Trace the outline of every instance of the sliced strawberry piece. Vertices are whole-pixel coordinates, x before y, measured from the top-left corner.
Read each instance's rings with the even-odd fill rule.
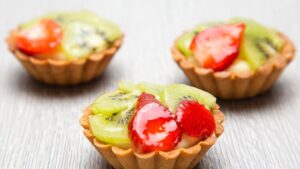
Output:
[[[206,68],[210,68],[216,71],[220,71],[224,70],[229,67],[238,55],[240,45],[245,28],[245,24],[241,23],[242,24],[237,24],[225,25],[209,28],[201,32],[196,36],[194,38],[190,46],[190,49],[193,53],[196,59],[202,67]]]
[[[153,95],[144,93],[139,96],[137,103],[136,109],[132,118],[128,126],[129,136],[133,144],[133,146],[138,152],[145,153],[156,151],[169,151],[175,148],[181,138],[182,133],[181,129],[174,118],[169,110],[161,104],[159,102]]]
[[[177,122],[181,125],[183,132],[190,136],[197,137],[198,137],[202,140],[207,138],[208,137],[214,132],[215,128],[215,122],[211,112],[203,105],[199,104],[197,101],[191,100],[183,100],[179,105],[178,109],[177,107],[176,118]]]
[[[25,52],[29,54],[37,54],[49,51],[58,46],[60,43],[62,39],[63,33],[62,29],[54,20],[48,19],[43,19],[38,23],[29,28],[26,29],[19,32],[16,39],[16,44],[18,48]]]

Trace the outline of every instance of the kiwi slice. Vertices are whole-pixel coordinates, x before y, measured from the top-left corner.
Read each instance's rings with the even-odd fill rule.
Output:
[[[240,57],[246,60],[250,65],[253,70],[255,70],[265,63],[268,59],[276,55],[281,49],[284,44],[284,42],[277,32],[277,31],[267,28],[260,24],[252,20],[248,19],[236,18],[232,18],[234,19],[229,20],[229,23],[244,23],[246,24],[246,28],[243,40],[240,49]]]
[[[159,101],[160,99],[161,93],[163,92],[164,86],[162,85],[147,83],[143,82],[135,84],[130,82],[125,82],[123,81],[118,83],[118,87],[119,89],[127,92],[133,92],[141,94],[139,93],[145,92],[154,95]]]
[[[240,48],[240,57],[246,60],[249,64],[252,70],[255,70],[265,63],[270,58],[276,55],[278,52],[273,46],[271,42],[264,38],[254,37],[248,37],[243,40],[243,41]]]
[[[99,16],[98,16],[94,13],[87,11],[81,11],[83,12],[78,12],[74,15],[75,19],[77,19],[81,21],[89,24],[97,28],[100,32],[104,32],[108,41],[111,42],[112,42],[119,38],[122,34],[122,33],[118,25]]]
[[[137,94],[133,93],[127,93],[123,91],[119,90],[105,94],[101,96],[97,99],[94,102],[90,107],[93,114],[99,114],[112,115],[112,114],[121,112],[125,110],[131,109],[135,106],[138,96]]]
[[[182,84],[173,84],[165,87],[164,90],[162,94],[162,103],[166,106],[173,112],[175,112],[177,108],[177,107],[182,100],[190,99],[199,101],[200,103],[210,108],[211,108],[215,105],[216,101],[216,98],[212,95],[204,91],[194,87],[189,86]]]
[[[179,38],[177,41],[176,46],[182,54],[188,57],[188,56],[192,56],[192,51],[188,48],[190,48],[190,45],[194,37],[200,32],[210,27],[217,26],[217,25],[221,25],[221,22],[207,22],[209,23],[204,23],[196,26],[196,28],[192,31],[185,33],[181,36]]]
[[[75,58],[84,58],[94,52],[98,52],[102,51],[108,47],[114,40],[121,36],[121,32],[118,26],[113,23],[106,20],[90,12],[85,11],[81,12],[68,12],[50,13],[44,17],[53,19],[59,23],[64,29],[64,36],[60,47],[68,59],[71,60]]]
[[[91,115],[90,114],[89,119],[91,130],[94,135],[99,141],[123,148],[129,148],[131,144],[131,142],[128,136],[128,127],[127,127],[133,113],[133,109],[128,109],[122,111],[118,113],[114,113],[109,115],[107,114],[103,114]]]
[[[87,56],[93,52],[98,52],[104,50],[108,45],[105,39],[106,38],[103,32],[101,32],[97,29],[91,25],[80,22],[73,22],[65,26],[63,39],[61,45],[61,47],[68,59],[81,58],[83,58]]]
[[[178,39],[176,44],[177,50],[178,48],[180,52],[185,56],[192,56],[192,52],[189,48],[191,43],[193,39],[197,34],[197,32],[188,32],[179,37],[179,39]]]

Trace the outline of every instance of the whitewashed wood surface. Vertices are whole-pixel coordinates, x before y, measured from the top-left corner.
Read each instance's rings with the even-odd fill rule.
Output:
[[[153,0],[149,1],[135,0],[15,0],[0,0],[0,150],[0,169],[105,169],[110,168],[83,136],[79,121],[83,109],[100,94],[114,89],[119,80],[146,81],[165,84],[174,83],[190,83],[171,58],[170,49],[174,39],[185,30],[203,21],[228,19],[233,16],[251,17],[267,25],[275,27],[284,32],[295,42],[296,46],[300,46],[300,0],[226,0],[221,1],[213,0]],[[50,11],[61,10],[80,10],[82,9],[91,10],[118,23],[126,35],[124,44],[102,76],[96,81],[89,84],[67,88],[51,87],[39,84],[29,77],[18,62],[8,51],[4,40],[11,29],[21,22]],[[200,163],[197,168],[220,169],[296,169],[300,167],[300,75],[299,58],[296,58],[283,74],[279,81],[270,92],[256,98],[240,101],[219,101],[226,115],[225,132],[214,146]]]

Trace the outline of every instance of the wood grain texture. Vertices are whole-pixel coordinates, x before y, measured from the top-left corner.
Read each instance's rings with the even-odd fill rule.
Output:
[[[82,110],[100,94],[115,88],[118,81],[123,80],[145,81],[168,84],[173,83],[189,83],[187,79],[171,58],[170,49],[175,38],[185,30],[190,28],[202,21],[226,19],[233,16],[239,16],[250,17],[268,25],[275,27],[284,32],[295,42],[296,46],[300,46],[300,15],[299,11],[300,1],[296,0],[275,1],[271,0],[232,0],[222,1],[212,0],[208,1],[192,0],[187,1],[177,0],[153,0],[149,1],[133,0],[112,0],[108,1],[100,0],[42,0],[38,1],[32,0],[21,1],[15,0],[6,1],[2,0],[0,4],[0,59],[0,169],[111,169],[84,137],[79,122]],[[49,11],[58,10],[77,10],[89,9],[118,23],[126,35],[124,44],[105,72],[98,80],[88,84],[69,88],[50,87],[37,83],[28,76],[18,62],[8,51],[4,41],[9,31],[19,23]],[[299,89],[300,79],[300,61],[297,57],[283,74],[279,81],[270,92],[252,99],[237,101],[218,101],[226,115],[225,132],[197,167],[203,169],[290,169],[299,168],[300,164],[300,93]]]

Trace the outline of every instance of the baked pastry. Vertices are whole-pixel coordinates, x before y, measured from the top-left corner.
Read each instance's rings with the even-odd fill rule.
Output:
[[[172,52],[173,58],[191,81],[193,85],[207,91],[220,98],[225,99],[238,99],[252,97],[264,92],[268,90],[277,80],[281,73],[294,57],[295,53],[295,49],[293,43],[282,33],[270,28],[268,28],[250,19],[234,18],[224,22],[212,22],[199,25],[194,29],[185,33],[178,38],[172,48]]]
[[[216,102],[215,97],[208,93],[199,89],[182,84],[162,85],[143,83],[134,84],[127,82],[120,82],[117,90],[103,95],[98,98],[85,110],[80,122],[84,129],[83,133],[102,156],[116,169],[157,169],[161,168],[168,169],[182,169],[193,168],[223,132],[223,126],[224,116]]]
[[[83,11],[79,12],[62,12],[52,13],[32,20],[26,23],[22,24],[11,32],[7,40],[8,45],[10,50],[22,64],[29,73],[37,80],[44,83],[52,85],[75,85],[81,83],[90,81],[100,75],[104,70],[114,55],[121,45],[123,40],[123,34],[117,25],[88,11]]]

